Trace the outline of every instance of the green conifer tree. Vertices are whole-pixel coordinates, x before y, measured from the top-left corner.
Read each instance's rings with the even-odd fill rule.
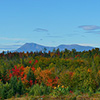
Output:
[[[15,77],[12,77],[10,83],[11,83],[11,87],[13,92],[13,97],[17,92],[17,77],[13,76]]]
[[[24,92],[24,88],[23,84],[21,80],[21,78],[19,78],[19,81],[17,85],[17,91],[19,95],[22,95]]]

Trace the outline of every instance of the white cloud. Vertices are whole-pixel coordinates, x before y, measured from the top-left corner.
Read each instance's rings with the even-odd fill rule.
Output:
[[[100,29],[100,26],[92,25],[83,25],[78,27],[81,28],[84,30],[95,30]]]
[[[78,45],[85,46],[95,46],[95,44],[86,44],[82,43],[84,44],[80,44]]]

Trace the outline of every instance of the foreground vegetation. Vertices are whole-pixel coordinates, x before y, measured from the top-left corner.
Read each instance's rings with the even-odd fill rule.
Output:
[[[46,98],[48,97],[53,99],[64,98],[68,98],[65,96],[71,96],[71,99],[81,98],[81,96],[91,97],[95,97],[95,94],[99,99],[100,85],[100,50],[97,48],[88,51],[78,52],[74,49],[70,51],[66,49],[64,51],[54,50],[51,53],[49,50],[48,54],[44,49],[44,52],[40,51],[41,52],[26,52],[28,53],[20,52],[22,53],[14,52],[15,53],[7,52],[8,53],[2,52],[0,55],[0,99],[7,99],[17,97],[26,96],[24,97],[29,96],[29,98],[34,98],[38,97],[41,98]]]

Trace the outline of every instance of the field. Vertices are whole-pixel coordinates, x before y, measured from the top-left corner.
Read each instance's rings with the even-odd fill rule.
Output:
[[[99,100],[100,96],[100,50],[97,48],[88,51],[78,52],[74,49],[71,50],[73,51],[70,51],[66,49],[63,51],[59,51],[59,49],[47,52],[46,51],[42,52],[43,51],[37,52],[26,52],[28,53],[20,52],[21,53],[16,52],[10,53],[12,52],[6,52],[8,53],[2,52],[0,55],[0,99],[3,100],[5,99],[10,100],[20,100],[25,100],[25,98],[30,100],[37,100],[41,99],[46,100],[68,100],[83,100]]]

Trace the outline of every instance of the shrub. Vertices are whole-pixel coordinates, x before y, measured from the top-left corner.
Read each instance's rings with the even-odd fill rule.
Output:
[[[58,84],[58,87],[54,87],[54,88],[51,94],[53,96],[58,96],[67,95],[65,94],[69,93],[70,88],[68,86],[66,87],[62,86],[64,85],[60,86]]]
[[[8,92],[7,98],[11,98],[13,95],[13,89],[10,89]]]
[[[34,85],[31,89],[29,93],[29,95],[39,96],[43,95],[48,94],[51,92],[51,87],[48,87],[42,83],[41,85],[37,84]]]

